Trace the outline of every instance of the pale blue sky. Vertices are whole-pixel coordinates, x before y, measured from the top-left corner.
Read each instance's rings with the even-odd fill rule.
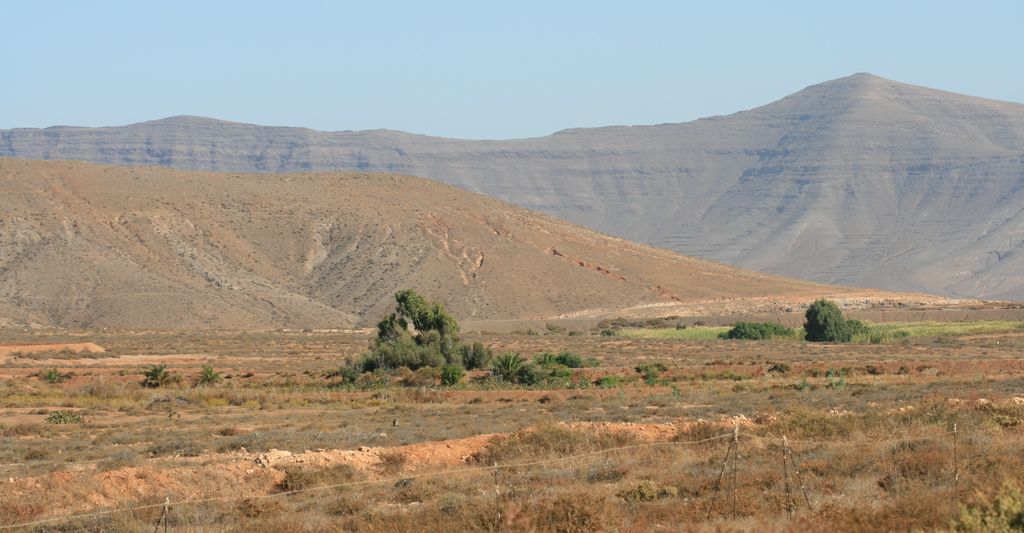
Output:
[[[812,84],[862,71],[905,82],[998,99],[1024,102],[1024,1],[711,2],[487,1],[270,2],[184,1],[9,1],[0,9],[0,103],[0,128],[64,124],[94,126],[125,124],[180,114],[202,115],[237,121],[332,130],[386,128],[453,137],[502,138],[544,135],[567,127],[676,122],[758,106]]]

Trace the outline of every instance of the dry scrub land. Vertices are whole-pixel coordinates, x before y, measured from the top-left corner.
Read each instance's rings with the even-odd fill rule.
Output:
[[[934,326],[886,343],[840,345],[785,341],[698,340],[666,334],[603,337],[597,333],[477,334],[466,338],[525,355],[566,351],[598,359],[599,366],[573,370],[563,382],[527,388],[494,382],[478,371],[457,387],[442,387],[422,371],[345,384],[331,372],[366,349],[368,332],[81,332],[0,334],[0,405],[0,526],[34,523],[24,529],[150,531],[160,521],[168,498],[167,526],[180,530],[310,531],[529,530],[553,531],[718,529],[823,530],[989,529],[994,520],[1012,521],[1012,502],[1024,476],[1024,332],[1017,321],[985,328]],[[142,369],[163,362],[179,380],[162,388],[142,388]],[[217,384],[195,386],[202,365],[209,364],[224,378]]]

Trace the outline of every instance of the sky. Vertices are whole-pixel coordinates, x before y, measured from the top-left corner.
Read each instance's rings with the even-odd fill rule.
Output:
[[[679,122],[760,106],[816,83],[864,71],[903,82],[996,99],[1024,102],[1024,1],[1004,1],[715,2],[657,1],[342,1],[156,1],[42,1],[6,2],[0,13],[0,128],[119,125],[178,115],[198,115],[258,124],[300,126],[329,131],[385,128],[446,137],[496,139],[541,136],[570,127]]]

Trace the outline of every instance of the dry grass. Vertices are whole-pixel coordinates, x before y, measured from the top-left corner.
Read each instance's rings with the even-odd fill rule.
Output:
[[[789,529],[892,530],[938,529],[997,515],[995,501],[1013,501],[1012,480],[1023,478],[1024,405],[1014,402],[1024,388],[1019,338],[1012,332],[997,338],[956,337],[948,345],[910,338],[907,345],[808,346],[803,343],[760,343],[571,337],[492,336],[481,339],[502,349],[519,349],[525,354],[565,350],[602,359],[602,368],[580,371],[594,380],[606,374],[625,377],[617,388],[567,386],[542,391],[472,382],[458,389],[402,385],[400,374],[376,388],[339,387],[326,373],[366,344],[360,336],[265,334],[248,358],[241,335],[106,334],[104,346],[116,352],[167,353],[170,369],[187,377],[208,360],[226,377],[224,384],[192,389],[190,379],[157,391],[139,387],[140,365],[116,359],[74,368],[74,378],[54,385],[39,380],[30,361],[0,369],[0,464],[0,479],[15,478],[0,494],[0,523],[14,523],[97,507],[84,504],[107,491],[118,498],[97,506],[111,509],[161,502],[171,486],[173,501],[206,496],[239,496],[231,501],[174,506],[170,526],[195,530],[302,531],[340,530],[393,531],[502,529],[549,531],[689,529]],[[276,470],[254,464],[224,467],[238,451],[344,449],[385,448],[367,465],[298,463]],[[492,433],[505,433],[481,446],[456,468],[396,446]],[[61,524],[63,528],[151,531],[160,512],[145,510]],[[785,434],[813,506],[808,510],[799,493],[794,520],[786,518],[781,438]],[[734,419],[742,422],[734,518],[731,477],[715,488],[729,439],[690,443],[729,432]],[[675,444],[619,449],[648,442],[635,426],[676,423]],[[84,424],[50,425],[41,421],[56,409],[76,410],[86,418]],[[668,366],[653,383],[646,383],[633,368],[642,362]],[[957,426],[959,485],[954,485],[952,427]],[[197,358],[174,359],[174,343],[183,341]],[[360,485],[286,495],[280,493],[351,482]],[[827,370],[843,370],[844,386],[836,387]],[[628,423],[606,430],[577,423]],[[780,361],[789,367],[785,373],[766,369]],[[978,512],[962,515],[954,501]],[[332,356],[331,339],[344,349]],[[497,479],[487,466],[501,464]]]

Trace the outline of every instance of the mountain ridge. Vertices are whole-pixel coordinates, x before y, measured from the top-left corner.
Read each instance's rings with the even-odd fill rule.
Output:
[[[232,172],[276,172],[330,170],[393,172],[421,176],[489,195],[624,238],[751,269],[823,282],[974,297],[1024,298],[1024,217],[1015,206],[1024,204],[1024,105],[963,95],[895,82],[866,73],[814,85],[774,102],[748,110],[688,122],[562,130],[543,137],[503,140],[450,139],[384,130],[336,132],[215,122],[200,125],[148,123],[97,130],[67,129],[33,136],[29,130],[0,130],[0,155],[37,159],[78,159],[111,164],[150,165]]]

